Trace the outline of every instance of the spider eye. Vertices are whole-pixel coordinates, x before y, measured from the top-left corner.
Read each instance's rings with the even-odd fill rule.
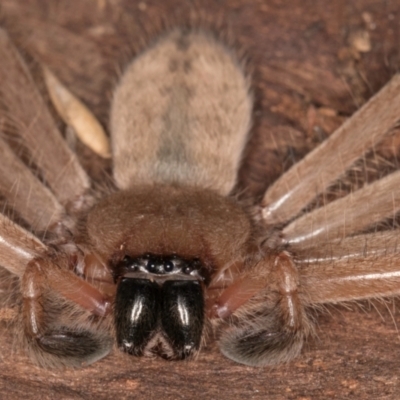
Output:
[[[154,258],[150,258],[147,263],[146,269],[150,272],[153,273],[157,273],[159,269],[160,264],[158,260]]]
[[[179,260],[176,260],[170,257],[166,257],[150,256],[149,258],[145,258],[146,261],[146,265],[145,269],[150,273],[157,274],[161,275],[179,271],[179,266],[176,264],[179,264]]]
[[[193,273],[194,267],[191,265],[187,265],[189,264],[185,265],[182,269],[182,272],[185,274],[190,275],[192,271]]]
[[[133,258],[127,255],[126,254],[122,260],[122,264],[126,266],[129,266],[133,264],[134,260]]]
[[[166,260],[164,263],[164,271],[167,273],[171,272],[174,270],[174,266],[175,267],[173,262],[169,260]]]

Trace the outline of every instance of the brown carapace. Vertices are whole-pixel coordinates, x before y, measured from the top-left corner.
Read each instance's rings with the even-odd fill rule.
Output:
[[[217,339],[221,353],[237,362],[255,366],[272,365],[290,360],[299,354],[304,341],[313,330],[308,311],[317,305],[396,295],[400,292],[400,260],[397,229],[371,231],[371,226],[396,214],[400,206],[400,172],[394,172],[348,195],[306,213],[307,207],[343,176],[345,172],[387,135],[400,117],[400,77],[396,77],[326,141],[271,186],[258,206],[240,202],[233,192],[251,125],[253,104],[249,78],[232,50],[202,29],[175,28],[162,36],[130,62],[115,88],[110,115],[110,132],[115,189],[98,193],[77,158],[64,141],[26,65],[4,31],[0,31],[0,79],[1,117],[12,125],[24,149],[22,161],[5,139],[1,139],[0,191],[18,217],[19,224],[0,213],[0,264],[10,280],[13,300],[6,305],[17,309],[18,338],[39,365],[50,367],[87,365],[107,355],[115,345],[132,355],[157,355],[176,360],[193,355],[212,338]],[[370,116],[380,114],[379,124]],[[25,161],[35,166],[33,173]]]

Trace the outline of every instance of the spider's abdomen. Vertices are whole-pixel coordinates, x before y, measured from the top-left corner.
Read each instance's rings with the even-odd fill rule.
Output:
[[[206,33],[176,29],[157,41],[153,46],[133,60],[124,73],[115,91],[110,118],[114,164],[114,176],[119,189],[127,189],[139,184],[170,183],[210,188],[224,195],[228,194],[235,183],[239,164],[251,121],[252,98],[249,92],[249,83],[238,62],[230,51],[210,35]]]

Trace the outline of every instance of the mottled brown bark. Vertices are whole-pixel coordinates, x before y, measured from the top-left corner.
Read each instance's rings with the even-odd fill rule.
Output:
[[[118,66],[124,65],[133,50],[142,47],[142,37],[151,37],[165,22],[186,20],[192,11],[215,20],[222,19],[247,53],[254,72],[254,86],[256,97],[254,133],[240,176],[242,185],[248,187],[251,196],[259,196],[267,186],[338,126],[387,81],[400,65],[399,45],[400,41],[400,3],[370,0],[319,2],[309,0],[275,1],[253,0],[199,1],[195,3],[178,0],[156,1],[96,0],[0,0],[3,24],[19,46],[23,46],[28,54],[47,64],[79,96],[87,103],[106,126],[108,117],[107,109]],[[117,352],[88,368],[77,371],[48,371],[35,367],[25,356],[12,353],[13,338],[5,326],[0,326],[0,398],[32,398],[105,399],[114,398],[196,398],[313,399],[318,398],[397,399],[400,395],[398,352],[400,345],[396,324],[400,320],[393,310],[380,306],[379,311],[333,309],[317,318],[316,337],[310,340],[297,360],[276,368],[251,368],[238,365],[222,357],[215,345],[203,351],[195,362],[168,362],[159,360],[133,359]],[[103,165],[97,158],[89,157],[90,173],[96,176]]]

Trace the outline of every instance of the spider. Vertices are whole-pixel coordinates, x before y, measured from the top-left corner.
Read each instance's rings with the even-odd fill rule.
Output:
[[[44,75],[54,106],[63,118],[92,149],[105,158],[112,154],[114,189],[98,192],[60,133],[21,56],[4,31],[0,31],[0,90],[4,119],[13,117],[24,152],[19,157],[10,143],[1,138],[0,192],[12,204],[16,219],[0,213],[0,265],[15,277],[20,339],[35,362],[46,367],[82,367],[105,357],[114,347],[135,356],[159,356],[169,359],[182,359],[194,356],[209,337],[215,337],[222,353],[233,361],[253,366],[273,365],[291,360],[299,354],[305,340],[313,331],[310,310],[320,305],[400,294],[397,229],[374,231],[368,228],[394,215],[399,207],[400,172],[394,172],[326,205],[307,209],[313,202],[343,176],[350,167],[388,133],[398,120],[400,77],[396,77],[329,138],[270,186],[259,204],[249,205],[232,194],[251,125],[253,101],[249,78],[234,51],[204,30],[176,28],[166,33],[131,61],[115,88],[110,114],[111,147],[93,115],[45,68]],[[18,182],[18,196],[13,195]]]

